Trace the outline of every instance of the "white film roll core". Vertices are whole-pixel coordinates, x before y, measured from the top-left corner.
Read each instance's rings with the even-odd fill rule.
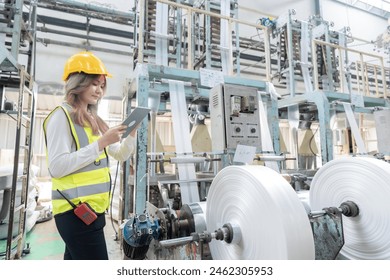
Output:
[[[309,220],[303,205],[293,189],[280,174],[265,166],[251,166],[230,166],[223,169],[219,172],[213,181],[208,194],[206,218],[208,231],[213,231],[228,223],[238,227],[241,233],[241,238],[239,242],[228,243],[224,241],[214,240],[210,243],[211,254],[214,260],[231,259],[245,260],[266,259],[270,260],[305,259],[314,259],[315,257],[313,237]]]
[[[310,205],[312,210],[320,210],[327,207],[339,207],[344,201],[353,201],[359,208],[359,215],[355,217],[347,217],[343,215],[343,224],[345,244],[340,252],[341,257],[349,259],[358,259],[373,260],[390,259],[390,213],[389,209],[390,193],[390,164],[374,158],[362,157],[344,157],[329,162],[319,169],[313,179],[310,190]]]

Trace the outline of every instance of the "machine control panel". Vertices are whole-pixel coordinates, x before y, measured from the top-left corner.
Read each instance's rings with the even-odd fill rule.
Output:
[[[212,145],[214,151],[220,151],[226,149],[235,149],[238,144],[251,146],[255,146],[261,150],[260,117],[258,108],[259,104],[259,95],[256,88],[236,85],[225,84],[219,85],[213,88],[210,93],[210,109],[211,123]]]

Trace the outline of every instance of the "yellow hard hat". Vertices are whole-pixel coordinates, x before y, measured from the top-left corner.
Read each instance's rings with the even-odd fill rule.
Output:
[[[99,74],[104,75],[108,77],[112,77],[111,73],[108,73],[104,65],[101,60],[92,53],[87,51],[83,51],[72,56],[68,59],[64,67],[64,71],[62,79],[65,81],[67,80],[70,74],[83,72],[87,74]]]

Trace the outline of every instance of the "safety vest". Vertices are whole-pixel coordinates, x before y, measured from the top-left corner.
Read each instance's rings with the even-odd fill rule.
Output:
[[[108,157],[105,149],[94,162],[66,176],[59,178],[52,178],[52,203],[54,215],[73,209],[69,202],[56,190],[58,189],[68,199],[76,205],[83,202],[87,202],[97,213],[103,213],[108,208],[110,199],[110,188],[111,182],[109,170]],[[58,110],[63,110],[67,118],[69,124],[70,132],[73,138],[77,150],[90,144],[96,141],[101,136],[92,134],[92,130],[90,126],[83,127],[74,123],[69,112],[72,109],[66,106],[58,106],[46,117],[43,124],[43,128],[46,141],[46,126],[53,113]]]

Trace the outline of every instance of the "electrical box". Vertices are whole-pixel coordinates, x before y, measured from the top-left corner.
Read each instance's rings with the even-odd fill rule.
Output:
[[[260,120],[259,109],[259,94],[256,88],[236,85],[224,84],[220,84],[211,89],[209,101],[212,145],[212,150],[215,152],[222,151],[226,149],[236,149],[238,144],[250,146],[255,146],[257,150],[261,150]]]

